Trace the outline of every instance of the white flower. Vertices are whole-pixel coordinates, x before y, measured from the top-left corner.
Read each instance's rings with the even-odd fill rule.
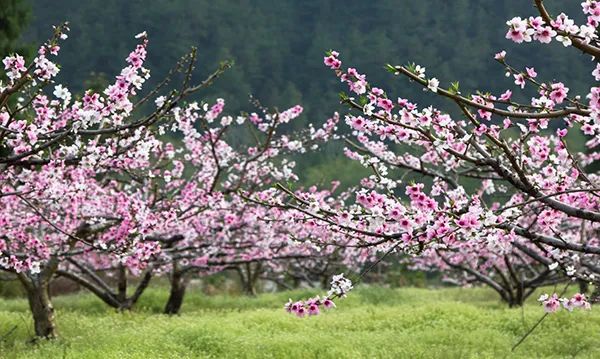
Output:
[[[134,77],[133,75],[132,84],[134,85],[137,90],[141,89],[143,84],[145,81],[145,79],[143,77],[136,75]]]
[[[55,86],[55,88],[53,94],[56,97],[62,100],[66,103],[70,102],[71,96],[71,94],[68,89],[59,84],[60,85]]]
[[[318,213],[320,211],[320,207],[318,202],[314,201],[311,201],[308,206],[309,211],[313,212],[314,213]]]
[[[556,40],[560,42],[566,47],[570,46],[572,43],[572,42],[569,36],[565,36],[559,35],[556,38]]]
[[[374,107],[371,103],[367,103],[363,108],[363,113],[368,116],[371,116],[373,113]]]
[[[421,67],[420,65],[416,65],[415,69],[415,73],[419,78],[423,78],[425,77],[425,73],[426,69],[425,67]]]
[[[138,38],[145,38],[147,37],[147,33],[148,32],[144,31],[140,33],[139,33],[135,36],[136,40]]]
[[[427,84],[428,89],[435,93],[437,93],[439,85],[439,80],[435,78],[430,78],[432,79],[428,80],[428,86]]]
[[[345,297],[346,293],[353,289],[352,283],[349,279],[345,278],[343,273],[333,276],[331,283],[331,288],[328,292],[328,297],[332,297],[334,295],[341,297]]]
[[[593,77],[594,76],[596,81],[600,81],[600,64],[597,64],[595,69],[592,73]]]
[[[225,127],[226,126],[230,125],[232,123],[233,119],[231,116],[224,116],[221,120],[221,126]]]
[[[597,34],[596,36],[595,31],[596,29],[592,26],[582,25],[580,28],[579,36],[583,37],[585,43],[589,43],[592,40],[597,38]]]
[[[558,262],[555,262],[553,263],[548,266],[549,270],[551,270],[551,271],[556,269],[559,265]]]
[[[30,273],[33,274],[37,274],[41,272],[40,267],[40,262],[32,262],[30,268]]]
[[[155,99],[155,103],[158,108],[162,107],[164,104],[166,100],[165,96],[159,96],[159,97]]]
[[[238,116],[236,119],[237,124],[241,124],[240,125],[244,123],[245,121],[245,117],[241,116]]]
[[[289,142],[288,142],[287,146],[289,150],[294,151],[298,150],[302,148],[302,143],[299,141],[291,141]]]

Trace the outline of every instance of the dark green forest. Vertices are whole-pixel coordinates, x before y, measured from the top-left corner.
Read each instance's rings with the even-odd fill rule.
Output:
[[[72,29],[69,39],[64,44],[59,61],[63,68],[59,79],[75,91],[80,91],[94,81],[112,78],[123,65],[125,57],[135,42],[134,35],[146,29],[151,40],[148,65],[157,82],[192,45],[198,47],[200,62],[199,73],[209,73],[223,60],[232,59],[236,65],[203,95],[208,100],[218,97],[226,98],[228,111],[253,110],[247,95],[252,94],[266,106],[282,108],[298,103],[305,107],[305,114],[294,125],[301,129],[307,122],[320,123],[338,109],[338,93],[345,89],[322,63],[324,53],[330,49],[339,50],[346,65],[356,67],[374,83],[392,91],[395,96],[405,97],[422,104],[445,105],[405,80],[396,78],[383,69],[385,63],[400,64],[413,62],[426,66],[429,75],[440,78],[443,87],[458,79],[463,94],[480,90],[498,93],[514,86],[499,64],[493,60],[493,53],[503,49],[508,51],[510,62],[519,67],[534,65],[543,80],[561,79],[574,91],[583,91],[594,65],[574,51],[564,51],[557,42],[548,47],[537,44],[516,45],[504,38],[507,19],[536,14],[532,1],[431,0],[425,1],[395,0],[359,1],[306,0],[300,1],[264,0],[152,0],[61,0],[57,1],[29,0],[31,11],[29,25],[23,33],[22,40],[33,45],[49,37],[52,24],[69,21]],[[305,160],[311,179],[317,179],[323,155],[327,157],[329,171],[336,171],[347,165],[340,157],[340,151],[331,150],[319,157]],[[549,8],[555,12],[564,11],[576,17],[581,14],[579,1],[556,1],[548,1]]]

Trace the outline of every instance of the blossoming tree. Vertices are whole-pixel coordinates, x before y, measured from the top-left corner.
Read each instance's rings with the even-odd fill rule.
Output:
[[[588,93],[572,95],[566,83],[544,79],[553,77],[540,75],[532,68],[520,69],[510,64],[504,51],[494,56],[517,87],[532,96],[530,102],[518,102],[510,89],[499,95],[481,91],[465,95],[458,82],[445,86],[418,65],[386,66],[391,73],[443,98],[452,106],[447,112],[431,107],[422,107],[368,82],[366,76],[353,67],[344,68],[339,53],[332,51],[323,59],[325,63],[348,88],[349,94],[341,93],[341,101],[351,109],[344,119],[352,131],[347,140],[346,155],[373,170],[373,175],[363,180],[354,203],[341,210],[315,205],[309,195],[288,190],[289,202],[267,201],[269,205],[301,208],[312,217],[347,234],[356,236],[355,244],[373,247],[383,253],[403,251],[416,257],[424,255],[433,258],[442,266],[458,268],[472,275],[480,275],[481,265],[494,265],[502,253],[509,253],[503,266],[508,274],[517,263],[537,263],[535,272],[558,278],[556,271],[565,277],[598,283],[600,244],[598,233],[600,218],[599,178],[590,165],[599,158],[600,128],[600,91],[593,80]],[[588,19],[586,24],[578,25],[565,14],[551,16],[541,0],[534,0],[539,16],[509,19],[506,37],[518,43],[534,41],[545,43],[555,41],[574,47],[597,60],[600,54],[600,43],[596,31],[600,17],[600,4],[594,0],[585,1],[581,6]],[[586,137],[586,151],[575,151],[570,137]],[[594,81],[600,79],[600,65],[590,73]],[[543,298],[545,303],[556,298],[551,296]],[[518,280],[535,280],[536,275]],[[404,179],[412,175],[416,176],[411,182]],[[449,115],[455,109],[460,115]],[[556,308],[553,301],[547,308]]]
[[[118,182],[125,171],[147,167],[151,154],[158,150],[157,136],[164,132],[164,125],[172,121],[170,111],[187,96],[207,85],[225,69],[225,64],[200,84],[192,84],[192,72],[195,59],[195,50],[183,58],[165,80],[143,97],[135,97],[150,73],[143,66],[148,41],[145,33],[138,34],[139,43],[127,58],[127,65],[102,95],[89,91],[80,99],[74,99],[66,87],[58,84],[49,96],[47,89],[60,69],[48,58],[59,53],[59,40],[67,38],[68,27],[63,25],[55,28],[54,36],[38,50],[38,56],[27,66],[20,55],[12,55],[3,60],[9,82],[0,88],[0,193],[2,227],[0,231],[0,267],[17,275],[27,292],[37,335],[50,338],[56,335],[52,305],[48,293],[48,284],[55,273],[70,258],[88,252],[110,253],[125,261],[142,264],[159,251],[160,246],[140,240],[162,228],[161,218],[149,212],[151,207],[142,192],[128,192],[131,187]],[[137,109],[158,93],[177,74],[183,74],[182,87],[168,94],[157,109],[142,117],[133,115]]]
[[[193,102],[184,108],[177,107],[172,111],[174,122],[170,132],[182,136],[182,145],[174,145],[166,139],[157,145],[158,150],[144,168],[125,169],[128,194],[143,193],[137,197],[143,198],[160,225],[151,236],[144,237],[144,246],[161,247],[161,252],[141,264],[149,263],[132,297],[127,297],[127,271],[135,273],[140,270],[138,261],[123,263],[109,256],[100,256],[92,252],[70,259],[70,267],[59,270],[59,274],[75,281],[90,290],[111,306],[128,310],[140,296],[153,274],[167,273],[171,284],[171,293],[165,311],[172,315],[179,311],[190,275],[197,273],[213,273],[226,269],[237,269],[248,294],[254,292],[254,284],[264,270],[282,261],[316,256],[323,257],[326,251],[317,253],[313,244],[298,243],[288,240],[292,232],[301,238],[301,228],[294,229],[281,214],[244,201],[239,194],[265,190],[276,181],[293,181],[298,179],[292,170],[295,164],[283,156],[292,152],[305,151],[305,146],[313,147],[330,137],[335,123],[331,121],[319,130],[310,130],[293,137],[279,133],[279,128],[301,114],[303,108],[296,106],[283,112],[267,113],[262,117],[255,113],[234,118],[222,115],[224,100],[219,100],[212,107]],[[258,143],[235,148],[228,143],[227,133],[247,124],[255,134]],[[109,289],[110,283],[96,273],[116,270],[120,285],[116,290]]]

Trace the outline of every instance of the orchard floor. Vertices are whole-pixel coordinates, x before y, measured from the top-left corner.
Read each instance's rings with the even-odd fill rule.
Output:
[[[319,316],[300,319],[283,312],[282,305],[290,297],[297,299],[313,295],[313,291],[300,291],[261,295],[255,298],[216,296],[206,296],[198,292],[189,292],[180,315],[172,317],[159,314],[165,299],[164,290],[152,289],[146,293],[136,310],[126,313],[116,313],[87,293],[54,298],[61,339],[51,342],[30,343],[31,325],[26,302],[22,300],[0,300],[0,358],[222,358],[375,358],[458,358],[555,357],[600,358],[600,310],[594,308],[591,312],[557,313],[549,316],[514,354],[509,349],[543,314],[534,298],[522,309],[506,309],[491,291],[484,289],[432,289],[363,287],[356,290],[346,299],[338,301],[338,308]],[[6,336],[7,331],[16,326],[15,330]]]

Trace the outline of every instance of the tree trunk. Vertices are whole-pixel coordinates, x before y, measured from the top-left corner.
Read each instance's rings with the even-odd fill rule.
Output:
[[[255,286],[252,280],[250,279],[244,282],[244,294],[248,296],[256,296],[257,293],[256,292]]]
[[[54,309],[49,296],[49,284],[47,279],[38,279],[36,278],[29,281],[25,286],[29,304],[33,318],[35,331],[35,336],[51,339],[57,336],[54,312]]]
[[[594,291],[592,292],[591,299],[591,303],[600,303],[600,282],[594,282]]]
[[[294,289],[298,289],[300,286],[301,282],[301,278],[299,276],[295,276],[291,279],[293,280],[293,284],[292,284]],[[326,288],[327,288],[327,286],[323,287]]]
[[[256,296],[257,292],[256,291],[256,284],[262,269],[262,264],[257,262],[253,270],[252,263],[245,263],[245,274],[243,269],[238,268],[238,273],[239,271],[243,291],[245,295],[252,296]]]
[[[509,308],[517,308],[521,307],[524,303],[524,298],[514,297],[508,301]]]
[[[184,273],[177,271],[172,274],[171,279],[171,285],[170,294],[164,310],[165,314],[173,315],[179,313],[184,297],[187,286],[187,280]]]
[[[118,270],[117,283],[117,300],[121,302],[121,303],[125,303],[127,300],[127,288],[128,284],[127,275],[127,271],[126,267],[122,264],[119,264]]]
[[[587,294],[589,290],[589,282],[585,280],[579,279],[578,280],[579,292],[583,294]]]

